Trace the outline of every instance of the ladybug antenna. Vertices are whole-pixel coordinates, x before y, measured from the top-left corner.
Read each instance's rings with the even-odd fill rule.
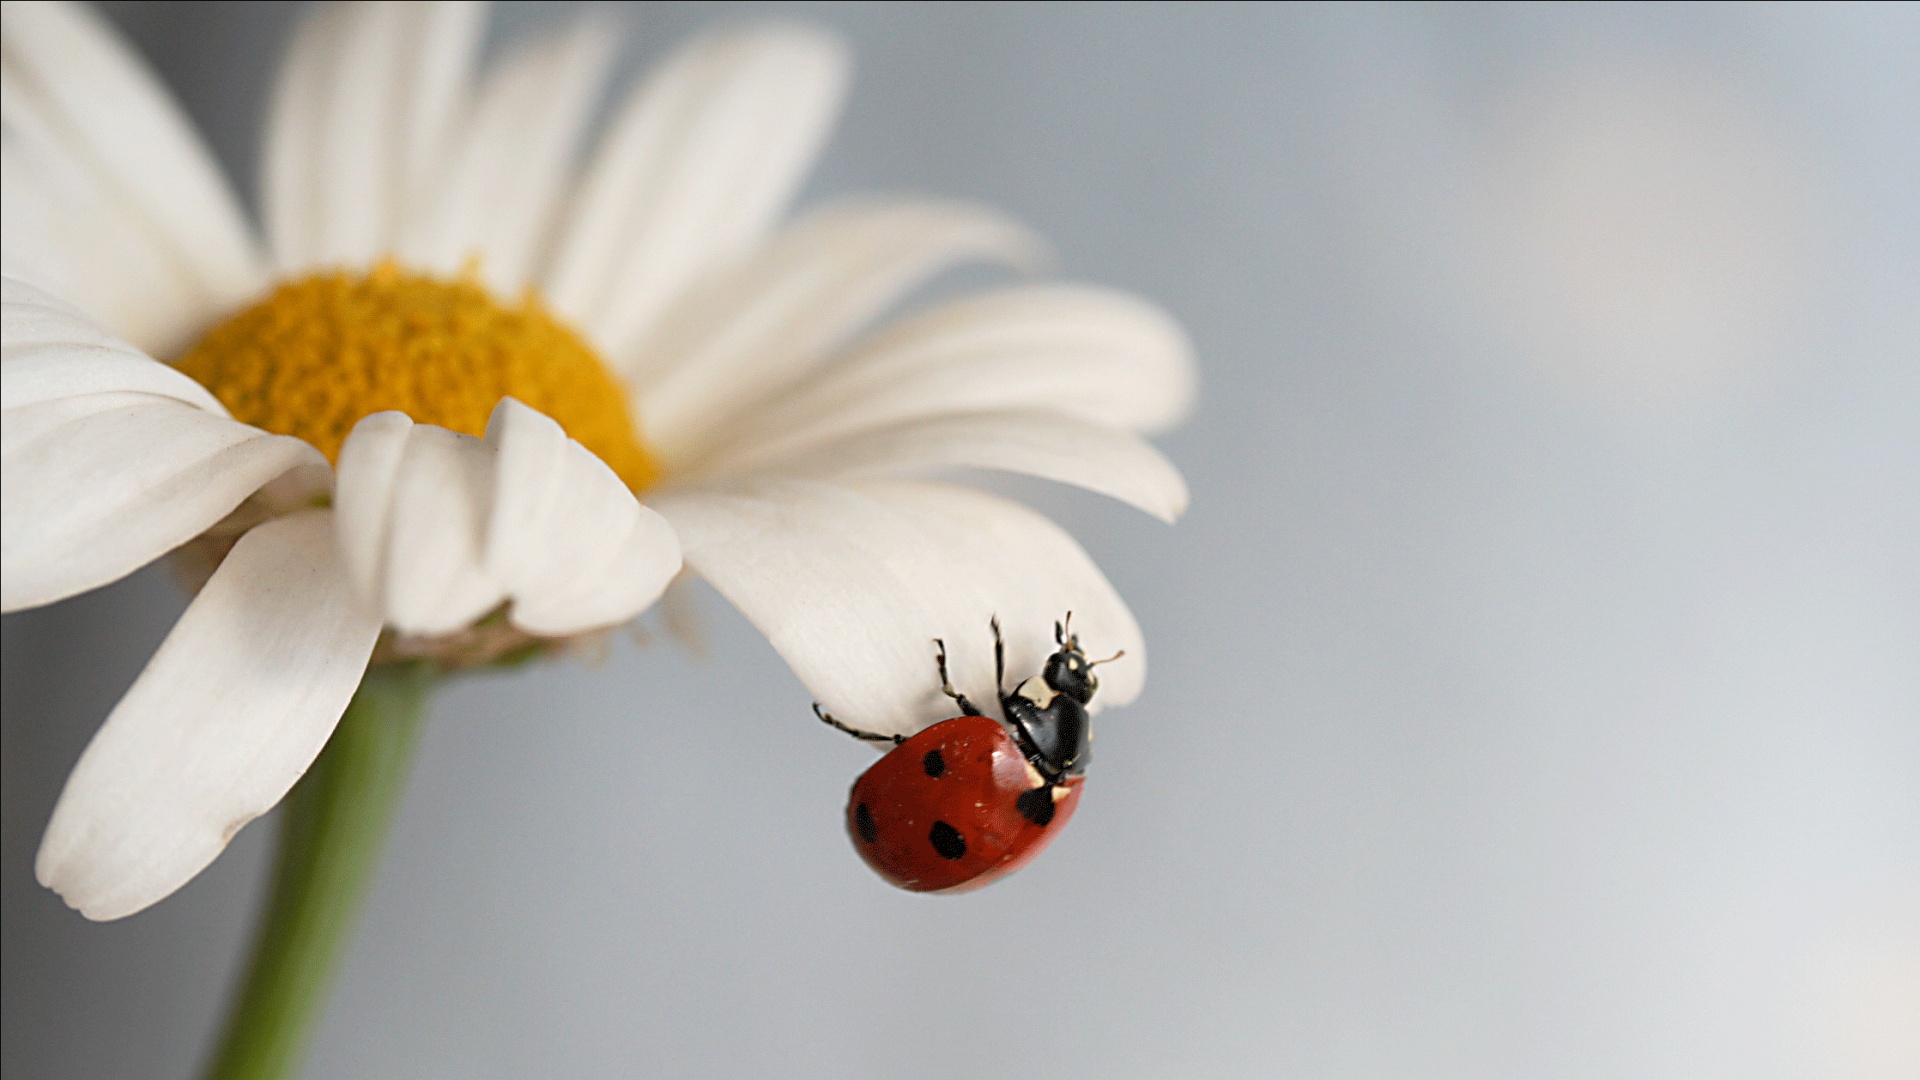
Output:
[[[1088,667],[1093,667],[1112,662],[1117,660],[1126,655],[1124,650],[1119,650],[1114,655],[1107,658],[1099,660],[1089,661]]]
[[[1056,643],[1064,647],[1072,647],[1077,643],[1077,639],[1070,631],[1072,612],[1068,611],[1063,622],[1056,622],[1055,626],[1056,634]]]

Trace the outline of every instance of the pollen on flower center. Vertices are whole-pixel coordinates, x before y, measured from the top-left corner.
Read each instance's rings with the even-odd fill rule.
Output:
[[[624,389],[580,336],[556,319],[531,292],[511,307],[498,302],[474,279],[445,280],[412,273],[386,261],[366,273],[324,272],[282,284],[263,299],[213,328],[176,365],[212,392],[239,421],[306,440],[334,460],[357,421],[374,412],[399,409],[415,420],[479,437],[499,399],[509,395],[555,419],[568,434],[602,459],[637,493],[651,485],[660,474],[629,413]]]

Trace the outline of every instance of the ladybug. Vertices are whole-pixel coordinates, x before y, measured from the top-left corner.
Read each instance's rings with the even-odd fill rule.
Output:
[[[986,885],[1030,863],[1063,827],[1079,803],[1092,736],[1086,707],[1099,684],[1092,668],[1112,660],[1089,661],[1071,632],[1070,614],[1053,628],[1059,649],[1048,658],[1043,673],[1027,678],[1011,694],[1005,691],[1004,643],[997,618],[990,622],[995,646],[996,689],[1006,722],[985,715],[950,683],[944,641],[935,638],[935,659],[942,692],[955,701],[963,714],[937,723],[910,737],[864,732],[841,723],[814,704],[819,719],[863,741],[895,743],[894,749],[864,772],[853,785],[846,811],[847,830],[858,853],[882,878],[903,889],[918,892],[966,892]]]

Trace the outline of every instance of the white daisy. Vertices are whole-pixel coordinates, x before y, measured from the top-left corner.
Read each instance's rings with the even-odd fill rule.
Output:
[[[915,199],[843,204],[776,227],[838,110],[848,67],[840,44],[818,31],[779,23],[727,29],[689,45],[627,97],[576,176],[573,157],[604,85],[613,38],[590,19],[476,70],[485,12],[476,4],[329,5],[299,31],[270,107],[257,239],[207,153],[152,76],[92,13],[65,3],[6,3],[4,19],[4,608],[12,612],[111,582],[163,554],[218,568],[83,755],[58,803],[37,863],[40,879],[91,918],[119,918],[165,897],[213,859],[238,828],[279,801],[321,750],[370,661],[419,656],[451,669],[618,624],[652,603],[684,559],[761,628],[816,698],[845,721],[878,732],[910,732],[948,713],[930,675],[930,638],[949,641],[961,690],[991,700],[990,615],[1007,627],[1010,667],[1036,670],[1065,611],[1090,650],[1128,654],[1103,672],[1101,703],[1124,704],[1140,692],[1145,654],[1134,618],[1081,548],[1048,520],[1000,497],[916,477],[953,466],[1024,472],[1105,492],[1170,521],[1187,498],[1178,473],[1137,434],[1178,420],[1192,395],[1190,353],[1176,325],[1140,300],[1088,287],[1025,285],[944,305],[856,341],[864,326],[931,275],[963,258],[1031,262],[1039,245],[1012,222],[979,207]]]

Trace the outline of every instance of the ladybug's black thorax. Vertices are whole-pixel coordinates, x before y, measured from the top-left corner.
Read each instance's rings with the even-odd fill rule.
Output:
[[[1085,705],[1064,695],[1056,694],[1043,706],[1024,693],[1016,692],[1003,697],[1002,704],[1008,721],[1014,728],[1017,740],[1028,759],[1050,782],[1057,781],[1062,775],[1083,773],[1087,761],[1090,723]]]

